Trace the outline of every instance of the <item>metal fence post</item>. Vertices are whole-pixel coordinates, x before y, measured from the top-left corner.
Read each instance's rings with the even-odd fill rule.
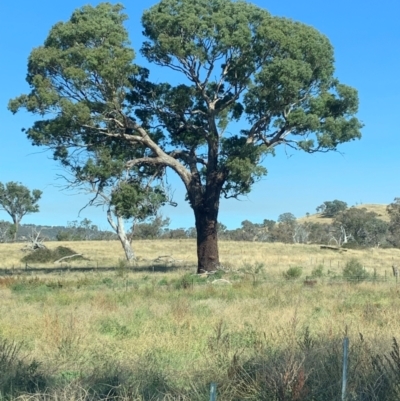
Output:
[[[348,353],[349,341],[348,337],[345,337],[343,341],[343,364],[342,385],[342,396],[341,400],[344,401],[346,400],[346,391],[347,381],[348,361]]]
[[[216,401],[217,399],[216,388],[217,390],[217,384],[213,382],[210,385],[210,401]]]

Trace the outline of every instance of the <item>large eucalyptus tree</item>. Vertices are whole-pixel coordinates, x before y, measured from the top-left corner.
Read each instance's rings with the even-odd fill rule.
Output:
[[[55,24],[43,46],[34,49],[29,58],[27,79],[32,91],[11,100],[9,106],[14,113],[22,107],[38,115],[39,119],[26,132],[33,144],[52,149],[56,158],[66,165],[76,152],[80,152],[83,166],[97,149],[107,149],[112,160],[117,157],[122,146],[136,155],[124,164],[130,168],[170,168],[180,177],[186,188],[188,200],[194,212],[197,234],[198,272],[213,270],[218,264],[217,224],[220,196],[237,197],[250,191],[253,183],[267,173],[262,159],[279,144],[310,153],[336,150],[338,145],[360,137],[361,124],[355,116],[358,108],[357,90],[339,83],[334,74],[333,49],[327,38],[312,27],[283,18],[271,16],[266,10],[242,1],[220,0],[162,0],[144,13],[142,22],[146,39],[140,51],[149,62],[170,71],[169,83],[151,83],[149,70],[134,64],[134,51],[130,48],[121,6],[103,3],[95,7],[86,6],[75,11],[68,22]]]

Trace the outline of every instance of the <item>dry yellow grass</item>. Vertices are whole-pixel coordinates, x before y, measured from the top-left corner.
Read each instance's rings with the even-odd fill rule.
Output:
[[[247,242],[220,241],[220,259],[223,266],[230,269],[237,269],[256,264],[263,263],[268,274],[277,275],[290,267],[297,266],[303,267],[305,274],[310,274],[313,268],[320,264],[334,273],[340,274],[341,270],[348,260],[356,257],[368,271],[373,272],[375,268],[378,274],[390,273],[392,264],[400,264],[400,249],[392,249],[371,248],[366,250],[350,250],[340,253],[329,250],[323,250],[317,245]],[[173,265],[187,269],[195,272],[196,260],[196,240],[143,240],[132,243],[138,258],[137,268],[156,266],[162,264]],[[50,268],[59,267],[117,267],[124,259],[124,254],[119,241],[83,241],[81,242],[52,242],[46,243],[49,249],[54,249],[60,245],[70,247],[76,252],[83,255],[87,260],[76,261],[68,259],[61,263],[32,265],[32,267],[46,267]],[[22,244],[0,244],[0,268],[19,269],[26,266],[20,261],[24,254],[21,250]],[[158,261],[159,256],[166,256]]]
[[[388,205],[382,204],[362,204],[354,206],[359,209],[364,208],[369,212],[375,212],[379,218],[387,222],[389,222],[390,219],[386,209]],[[309,223],[331,224],[333,219],[329,218],[325,218],[320,215],[322,214],[317,213],[315,214],[311,214],[307,217],[302,217],[298,219],[298,222],[302,223],[311,222]]]

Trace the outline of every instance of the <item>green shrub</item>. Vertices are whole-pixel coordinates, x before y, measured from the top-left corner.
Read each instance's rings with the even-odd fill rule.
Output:
[[[127,275],[129,266],[129,262],[125,259],[119,259],[117,265],[115,269],[116,271],[116,276],[119,277],[124,277]]]
[[[106,286],[111,286],[113,284],[113,280],[109,277],[106,277],[102,279],[102,283],[108,285]]]
[[[323,269],[324,271],[324,267],[323,265],[319,265],[313,269],[311,275],[314,278],[319,278],[323,277],[324,274]]]
[[[162,279],[158,281],[157,285],[160,286],[167,286],[168,284],[168,280],[166,278],[162,278]]]
[[[102,320],[101,319],[100,324],[99,331],[101,334],[108,335],[112,337],[118,337],[122,338],[127,337],[131,334],[127,326],[119,323],[116,319],[112,318],[106,318]]]
[[[343,278],[349,281],[357,282],[366,280],[369,276],[368,272],[366,272],[362,264],[355,258],[353,258],[349,261],[348,261],[343,269]]]
[[[300,278],[303,272],[302,267],[297,266],[295,267],[290,267],[287,271],[283,273],[283,276],[288,280],[292,280]]]
[[[261,262],[257,262],[253,264],[245,262],[240,270],[241,271],[247,275],[251,276],[253,280],[253,285],[256,285],[260,283],[259,279],[263,279],[263,274],[265,270],[265,264]]]
[[[54,262],[62,258],[68,256],[72,256],[78,253],[68,247],[58,246],[56,249],[52,250],[45,248],[39,248],[24,256],[21,260],[24,263],[49,263]],[[75,260],[82,260],[85,259],[81,256],[77,256],[72,259]]]

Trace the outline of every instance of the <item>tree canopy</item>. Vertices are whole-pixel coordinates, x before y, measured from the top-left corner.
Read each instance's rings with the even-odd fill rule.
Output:
[[[341,212],[346,210],[347,208],[347,203],[343,201],[337,200],[333,200],[335,201],[326,201],[321,205],[316,208],[316,211],[321,213],[322,216],[331,218],[336,216],[337,215]]]
[[[149,62],[170,71],[173,78],[164,83],[151,81],[150,69],[134,64],[135,54],[129,43],[122,6],[102,3],[96,7],[86,6],[75,11],[69,21],[55,24],[43,45],[33,50],[29,58],[27,79],[32,91],[10,101],[9,108],[14,114],[22,107],[37,115],[39,119],[26,132],[33,144],[51,148],[56,159],[69,167],[71,160],[83,167],[92,159],[93,152],[101,152],[109,157],[110,165],[123,161],[124,167],[135,168],[140,176],[148,167],[162,172],[168,167],[176,172],[186,186],[187,198],[195,214],[198,251],[198,271],[213,270],[218,265],[217,226],[220,196],[237,197],[249,192],[253,184],[268,172],[263,161],[279,144],[310,153],[333,151],[342,143],[360,138],[361,124],[355,115],[358,108],[357,90],[343,84],[334,76],[333,49],[327,38],[312,27],[284,18],[274,17],[264,9],[243,1],[219,0],[162,0],[143,14],[142,21],[145,40],[140,52]]]

